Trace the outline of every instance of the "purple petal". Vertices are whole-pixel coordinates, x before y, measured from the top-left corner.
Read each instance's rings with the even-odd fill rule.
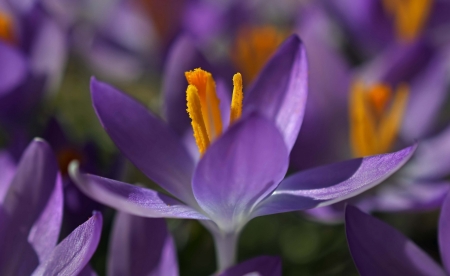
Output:
[[[0,41],[0,96],[4,96],[2,95],[9,92],[20,85],[25,78],[27,74],[27,64],[22,54],[15,49],[5,43]]]
[[[178,266],[175,246],[173,239],[169,233],[164,219],[150,218],[144,218],[131,215],[121,212],[117,212],[110,241],[110,246],[108,262],[108,275],[112,276],[119,275],[134,275],[139,276],[156,275],[178,276]]]
[[[246,261],[239,264],[230,268],[219,274],[216,276],[234,276],[249,275],[272,276],[282,276],[282,268],[281,259],[278,257],[265,256],[261,256]]]
[[[188,36],[180,36],[174,43],[169,52],[166,65],[164,71],[164,76],[162,88],[163,92],[163,113],[169,125],[180,135],[182,135],[191,128],[191,123],[188,115],[186,111],[186,94],[187,82],[185,76],[185,72],[200,67],[205,70],[209,70],[212,68]]]
[[[47,260],[39,265],[33,273],[32,276],[45,275],[76,275],[83,270],[91,258],[95,251],[99,242],[101,233],[103,219],[101,213],[94,211],[94,215],[84,223],[78,227],[67,237],[56,246]]]
[[[61,227],[63,211],[63,192],[61,176],[59,175],[53,192],[45,208],[38,219],[34,224],[29,234],[28,239],[29,243],[31,244],[38,255],[40,262],[43,262],[50,254],[56,245],[59,237]]]
[[[288,160],[288,153],[283,138],[274,124],[267,119],[256,114],[252,114],[234,125],[214,143],[208,149],[199,162],[193,178],[193,189],[200,206],[212,217],[222,222],[224,227],[235,227],[236,218],[242,219],[253,206],[275,189],[286,173]]]
[[[359,272],[362,276],[389,275],[447,275],[438,264],[411,241],[398,231],[383,222],[364,213],[352,206],[347,206],[346,213],[346,228],[348,244],[354,261],[357,267]]]
[[[158,192],[148,189],[101,177],[87,174],[80,174],[77,162],[72,162],[69,167],[69,172],[72,179],[77,185],[86,195],[99,202],[106,205],[121,211],[129,213],[134,215],[148,217],[166,217],[177,218],[200,219],[209,219],[190,207],[182,203],[177,200]]]
[[[16,170],[16,166],[12,156],[6,151],[0,151],[0,205],[1,205],[7,192],[9,188],[13,178]]]
[[[151,179],[168,191],[180,199],[189,204],[194,206],[196,204],[190,183],[194,166],[193,160],[174,133],[161,121],[149,112],[141,105],[131,98],[110,86],[93,78],[91,82],[91,91],[93,104],[98,117],[111,138],[124,155],[129,159],[143,172]]]
[[[78,274],[77,276],[97,276],[97,274],[88,263]]]
[[[305,109],[308,86],[307,73],[307,60],[304,47],[298,36],[293,35],[282,44],[274,55],[267,63],[245,96],[243,106],[245,112],[256,110],[270,118],[276,123],[282,134],[289,150],[293,147],[301,126]]]
[[[450,271],[450,192],[445,199],[441,209],[440,219],[439,220],[439,232],[438,230],[439,245],[441,256],[442,262],[447,271]]]
[[[55,185],[57,174],[57,164],[49,145],[41,139],[35,139],[26,149],[17,167],[17,171],[3,202],[3,210],[9,219],[7,224],[0,227],[0,261],[0,275],[15,275],[17,271],[23,264],[32,261],[24,258],[22,250],[29,247],[27,239],[29,232],[45,207],[51,195]]]
[[[304,210],[329,205],[349,198],[357,195],[375,186],[383,181],[395,172],[407,162],[416,149],[415,145],[393,153],[378,155],[350,160],[316,168],[300,172],[293,175],[284,180],[278,187],[273,194],[264,200],[256,210],[253,216],[258,216],[300,210]]]

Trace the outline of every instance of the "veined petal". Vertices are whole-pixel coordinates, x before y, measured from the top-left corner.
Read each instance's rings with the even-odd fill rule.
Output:
[[[105,178],[93,175],[79,173],[78,162],[72,162],[69,167],[69,173],[72,179],[85,194],[95,200],[112,208],[138,216],[151,217],[185,218],[189,219],[208,219],[203,215],[188,206],[173,198],[152,190]]]
[[[362,212],[355,207],[351,206],[347,206],[346,213],[346,231],[349,248],[359,273],[363,276],[388,275],[423,275],[444,276],[446,274],[438,264],[415,244],[398,231],[386,224]]]
[[[298,36],[293,35],[282,44],[274,55],[267,63],[251,87],[246,93],[244,97],[243,112],[248,112],[256,109],[257,110],[275,122],[283,136],[286,144],[289,150],[293,147],[301,126],[305,109],[308,88],[307,61],[305,50],[303,45]]]
[[[247,275],[270,276],[282,276],[282,265],[280,257],[265,256],[261,256],[243,262],[228,269],[217,275],[218,276],[228,276]]]
[[[36,268],[32,275],[34,276],[45,275],[76,275],[83,270],[91,258],[95,251],[99,242],[101,233],[103,219],[101,213],[94,211],[94,215],[88,220],[77,228],[67,237],[56,246],[49,257]]]
[[[63,193],[62,180],[60,175],[58,175],[56,184],[52,194],[45,208],[38,219],[34,224],[28,236],[28,240],[38,255],[40,263],[47,259],[49,255],[57,244],[60,232],[63,213]]]
[[[174,43],[169,52],[166,65],[164,71],[164,76],[162,88],[163,92],[163,112],[168,123],[179,135],[183,135],[188,130],[190,130],[191,126],[190,119],[186,112],[186,90],[187,84],[185,76],[185,72],[189,71],[195,68],[201,68],[209,70],[211,66],[209,64],[196,47],[191,39],[187,36],[180,36]]]
[[[18,87],[25,78],[27,74],[27,64],[24,56],[19,52],[15,49],[5,43],[0,41],[0,97],[4,94],[9,92],[15,88]]]
[[[438,230],[439,245],[441,256],[442,262],[447,271],[450,271],[450,192],[445,199],[441,209],[441,212],[439,220],[439,232]]]
[[[194,166],[192,159],[174,132],[137,102],[114,88],[93,78],[91,82],[91,91],[93,104],[98,117],[106,131],[124,155],[129,159],[144,173],[151,179],[178,198],[193,206],[196,204],[190,183]]]
[[[272,194],[259,204],[252,217],[299,210],[304,210],[329,205],[349,198],[357,195],[375,186],[383,181],[399,169],[412,155],[417,147],[415,145],[393,153],[378,155],[350,160],[304,171],[295,174],[285,179]]]
[[[110,245],[108,261],[108,275],[113,276],[117,275],[156,276],[161,275],[174,276],[178,276],[178,266],[175,246],[172,238],[167,229],[165,220],[157,218],[146,218],[134,216],[123,212],[117,212],[110,241]]]
[[[274,190],[286,173],[288,162],[288,152],[282,136],[274,124],[263,116],[254,113],[234,124],[214,143],[207,150],[199,162],[193,177],[193,188],[195,196],[199,204],[217,223],[222,223],[219,227],[234,228],[239,221],[245,219],[252,206],[258,202]]]
[[[35,256],[24,254],[23,250],[29,252],[28,235],[33,225],[45,208],[55,186],[57,174],[57,164],[49,145],[44,141],[40,139],[35,139],[26,149],[17,167],[16,173],[3,202],[3,210],[8,218],[8,222],[0,227],[0,264],[0,275],[15,275],[25,263],[29,264],[38,261]],[[27,259],[28,256],[33,259]]]

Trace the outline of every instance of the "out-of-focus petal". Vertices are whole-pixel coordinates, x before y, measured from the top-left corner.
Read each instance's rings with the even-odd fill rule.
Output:
[[[252,114],[235,124],[215,142],[210,146],[199,162],[193,178],[193,189],[200,206],[215,220],[222,221],[220,227],[233,228],[239,223],[238,219],[243,219],[253,206],[274,190],[286,173],[288,160],[288,154],[286,146],[280,133],[273,123],[262,116],[256,114]]]
[[[88,196],[99,202],[116,209],[125,212],[135,215],[147,217],[168,217],[175,218],[208,219],[190,207],[173,198],[152,190],[129,184],[97,176],[86,174],[80,174],[77,162],[72,162],[69,167],[69,172],[72,179],[83,192]]]
[[[400,168],[412,155],[417,147],[415,145],[393,153],[378,155],[350,160],[304,171],[295,174],[285,179],[278,187],[273,194],[260,203],[253,216],[258,216],[300,210],[304,210],[329,205],[349,198],[357,195],[373,187],[386,179]]]
[[[49,255],[57,244],[60,232],[63,212],[63,195],[62,180],[60,175],[58,175],[57,181],[53,192],[45,208],[38,219],[34,224],[29,234],[28,239],[29,242],[33,247],[39,258],[40,262],[46,260]]]
[[[137,217],[123,212],[118,212],[115,219],[110,245],[108,263],[108,275],[112,276],[127,275],[146,276],[150,275],[155,276],[161,275],[174,276],[178,276],[178,266],[176,252],[174,242],[167,229],[165,219]]]
[[[96,249],[100,239],[103,219],[101,213],[94,211],[94,215],[84,223],[78,227],[67,237],[56,246],[46,261],[41,263],[32,274],[33,276],[46,275],[76,275],[84,269],[94,253]]]
[[[217,275],[218,276],[239,276],[243,275],[276,276],[282,276],[282,265],[280,257],[265,256],[261,256],[246,261],[239,264],[228,269]]]
[[[354,261],[359,272],[363,276],[388,275],[415,275],[420,276],[430,275],[437,276],[446,274],[438,264],[411,241],[398,231],[386,224],[366,214],[352,206],[347,206],[346,213],[346,228],[348,244]]]
[[[178,198],[193,206],[196,204],[190,183],[194,166],[192,159],[174,132],[170,129],[159,119],[153,115],[140,104],[126,95],[112,87],[93,78],[91,82],[91,91],[93,104],[98,117],[111,138],[124,155],[130,160],[144,173],[151,179]]]
[[[14,176],[16,170],[16,166],[14,161],[11,155],[6,151],[0,151],[0,206],[3,201],[6,194],[10,186],[12,180]]]
[[[449,273],[450,269],[450,192],[445,199],[441,209],[440,219],[439,220],[439,229],[438,234],[440,251],[441,255],[442,262],[444,266]]]
[[[267,63],[257,78],[244,97],[243,112],[248,112],[253,110],[257,110],[275,122],[282,134],[289,150],[293,147],[301,126],[305,109],[308,87],[307,62],[306,53],[303,44],[296,35],[292,35],[281,45],[277,51]]]
[[[26,13],[30,12],[30,11],[33,7],[36,4],[37,0],[8,0],[7,2],[11,4],[11,6],[15,8],[18,11],[25,14]]]
[[[23,264],[33,262],[27,259],[23,251],[30,247],[28,243],[28,235],[33,225],[44,209],[54,189],[58,170],[56,161],[48,144],[44,141],[40,139],[35,139],[27,148],[23,154],[17,168],[16,173],[13,179],[3,202],[3,209],[9,221],[0,228],[0,265],[0,275],[15,275],[19,270]]]
[[[6,93],[11,92],[14,88],[18,87],[25,78],[27,74],[27,64],[23,55],[15,49],[5,43],[0,41],[0,96]]]
[[[184,73],[199,67],[207,71],[211,71],[211,67],[204,57],[199,51],[189,36],[180,36],[175,41],[168,54],[166,65],[164,69],[164,75],[162,87],[163,103],[163,113],[168,123],[179,135],[183,135],[186,131],[191,128],[191,122],[186,111],[186,90],[188,84]]]

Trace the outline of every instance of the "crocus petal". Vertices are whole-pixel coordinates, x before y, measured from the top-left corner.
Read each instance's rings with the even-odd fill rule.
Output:
[[[29,243],[31,244],[38,255],[40,262],[43,262],[50,254],[56,245],[59,237],[62,220],[63,210],[63,192],[61,176],[59,175],[53,192],[45,208],[38,219],[34,224],[29,234],[28,239]]]
[[[167,229],[166,224],[164,219],[152,218],[144,218],[131,215],[122,212],[118,212],[115,219],[110,245],[108,264],[108,275],[112,276],[119,275],[129,275],[144,276],[151,275],[155,276],[159,275],[178,276],[178,266],[174,242]]]
[[[208,219],[190,207],[182,203],[177,200],[158,192],[148,189],[101,177],[87,174],[80,174],[77,162],[72,162],[69,167],[69,173],[72,179],[77,185],[86,195],[99,202],[116,209],[122,211],[138,216],[151,217],[191,218],[192,219]]]
[[[9,3],[16,9],[20,12],[25,14],[26,13],[27,13],[32,9],[35,4],[37,0],[8,0]]]
[[[223,272],[218,274],[217,276],[234,276],[249,275],[272,276],[282,276],[282,268],[281,259],[278,257],[265,256],[261,256],[246,261],[239,264],[228,269]]]
[[[440,251],[441,255],[442,262],[447,271],[450,271],[450,192],[445,199],[441,209],[440,219],[439,220],[439,230],[438,234]]]
[[[25,79],[27,72],[27,64],[25,60],[24,56],[15,49],[8,45],[3,42],[0,42],[0,97],[4,94],[9,92],[15,88]]]
[[[164,76],[162,88],[163,94],[163,112],[168,123],[179,135],[183,135],[185,131],[191,128],[191,123],[189,117],[186,112],[186,93],[187,83],[184,72],[200,67],[205,70],[211,70],[211,66],[209,64],[188,36],[181,36],[176,39],[168,54],[167,61],[164,71]]]
[[[386,224],[366,214],[352,206],[347,206],[346,213],[346,229],[348,244],[354,261],[359,272],[363,276],[370,275],[424,275],[434,275],[447,275],[438,264],[415,244],[398,231]]]
[[[45,208],[55,186],[57,174],[57,164],[49,145],[41,139],[35,139],[27,148],[22,156],[17,168],[16,174],[6,195],[3,204],[3,209],[8,217],[8,223],[0,227],[0,261],[0,275],[15,275],[22,264],[28,262],[22,251],[29,246],[27,240],[29,232],[35,222]]]
[[[193,178],[193,189],[200,206],[213,217],[216,222],[221,221],[223,227],[235,227],[236,219],[242,219],[253,205],[273,191],[286,173],[288,160],[288,153],[282,137],[273,123],[264,117],[255,113],[235,124],[213,144],[207,150],[198,165]]]
[[[94,211],[94,215],[84,223],[78,227],[67,237],[56,246],[46,261],[40,264],[33,273],[32,276],[45,275],[76,275],[83,270],[91,258],[95,251],[99,242],[101,233],[103,219],[101,213]]]
[[[97,274],[92,268],[89,264],[85,266],[78,274],[78,276],[97,276]]]
[[[12,157],[7,151],[0,151],[0,206],[3,201],[6,194],[10,186],[12,180],[14,176],[16,170],[16,166]]]
[[[190,182],[194,166],[193,160],[174,133],[160,120],[150,113],[139,103],[112,87],[93,78],[91,82],[91,91],[93,104],[98,117],[111,138],[124,155],[129,159],[144,173],[151,179],[168,191],[180,199],[189,204],[194,206],[196,203],[193,196]]]
[[[383,181],[399,169],[412,155],[417,147],[415,145],[393,153],[378,155],[350,160],[316,168],[300,172],[293,175],[284,180],[278,187],[271,196],[265,199],[255,211],[254,217],[258,216],[300,210],[304,210],[329,205],[349,198],[357,195],[375,186]]]
[[[308,86],[307,65],[307,60],[304,47],[298,36],[292,35],[282,44],[274,55],[267,63],[245,96],[243,106],[245,112],[251,111],[255,109],[273,120],[281,131],[289,150],[293,147],[301,126],[305,109]]]

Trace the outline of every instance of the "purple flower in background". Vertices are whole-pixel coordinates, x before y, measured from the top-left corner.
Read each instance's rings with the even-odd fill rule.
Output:
[[[69,170],[71,176],[82,191],[97,201],[125,212],[140,216],[198,219],[210,230],[215,240],[220,271],[230,267],[235,261],[235,252],[238,235],[248,221],[259,216],[313,208],[334,203],[358,194],[378,184],[402,166],[414,152],[415,145],[394,153],[355,159],[294,174],[283,180],[288,166],[288,156],[298,134],[303,117],[307,88],[307,68],[304,47],[297,36],[290,36],[280,47],[267,64],[251,87],[246,91],[245,98],[242,103],[242,79],[239,73],[233,77],[234,89],[232,100],[216,92],[214,80],[208,72],[198,69],[185,73],[189,83],[187,91],[188,111],[191,118],[195,141],[191,131],[179,132],[181,120],[165,123],[134,100],[112,87],[93,79],[91,85],[93,105],[104,128],[123,154],[151,179],[178,199],[156,191],[93,175],[80,173],[77,163],[72,163]],[[222,103],[232,102],[223,113]],[[178,91],[180,97],[185,98],[184,90]],[[179,107],[174,99],[172,107]],[[194,153],[195,143],[199,150]]]
[[[110,240],[109,250],[107,275],[113,276],[126,275],[134,275],[138,276],[151,275],[179,276],[177,259],[176,248],[172,237],[168,231],[164,219],[156,218],[147,218],[135,216],[119,211],[116,215]],[[249,260],[227,269],[218,273],[217,276],[239,276],[254,272],[262,276],[274,276],[281,275],[281,260],[277,257],[261,256]]]
[[[410,240],[397,230],[383,222],[364,213],[357,208],[349,205],[346,210],[346,229],[348,244],[354,261],[359,272],[363,276],[376,275],[447,275],[450,271],[450,249],[449,245],[450,239],[450,196],[447,196],[442,206],[439,222],[439,246],[444,269],[431,257]]]
[[[13,163],[5,154],[1,154],[0,161],[2,175],[0,181],[0,248],[0,275],[54,275],[58,273],[66,275],[76,275],[85,267],[93,254],[99,242],[102,225],[102,215],[97,212],[87,221],[80,226],[57,245],[61,225],[63,204],[62,184],[56,161],[48,144],[40,139],[35,139],[25,151],[16,168]]]

